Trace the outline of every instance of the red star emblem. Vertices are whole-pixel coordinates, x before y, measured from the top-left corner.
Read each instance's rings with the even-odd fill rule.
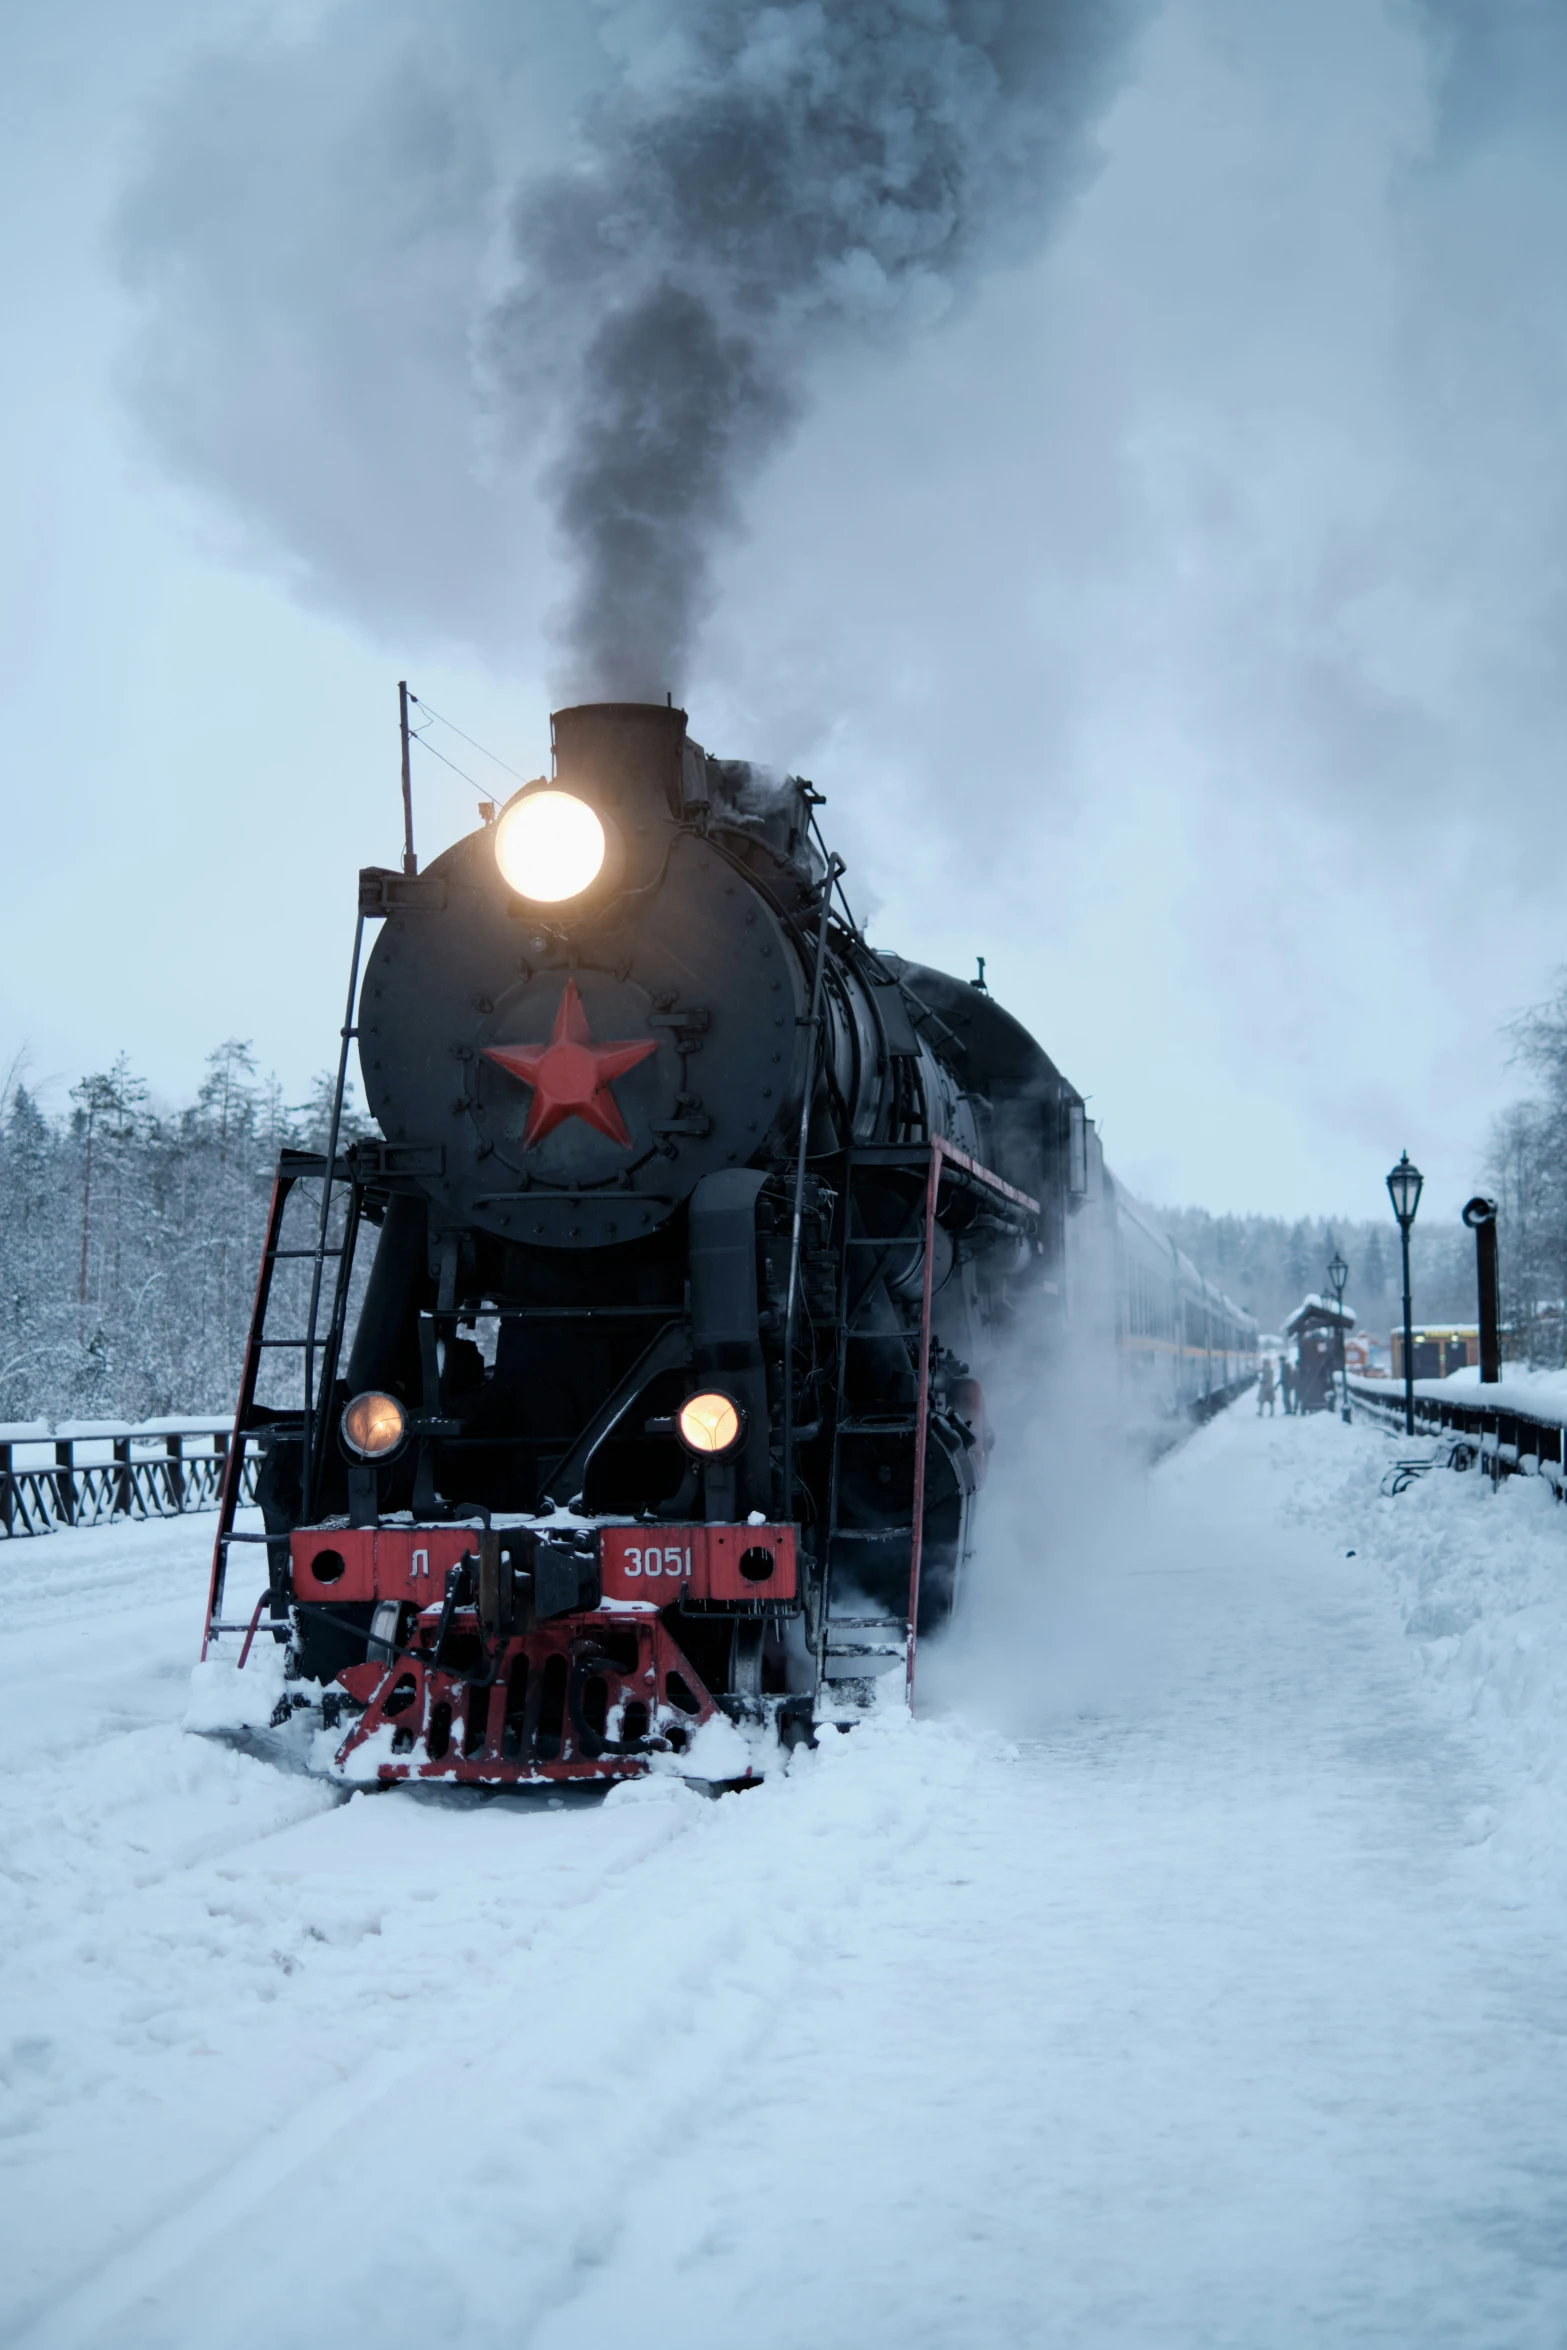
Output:
[[[484,1055],[534,1089],[523,1141],[524,1148],[532,1147],[570,1117],[577,1117],[616,1143],[629,1149],[631,1138],[619,1108],[608,1089],[611,1082],[657,1051],[657,1039],[596,1045],[592,1042],[586,1014],[575,981],[568,977],[548,1046],[484,1047]]]

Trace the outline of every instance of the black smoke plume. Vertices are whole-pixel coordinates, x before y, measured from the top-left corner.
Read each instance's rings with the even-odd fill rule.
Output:
[[[167,453],[281,545],[302,573],[383,620],[411,569],[447,594],[456,632],[499,633],[478,608],[507,574],[501,541],[519,536],[514,472],[538,482],[575,584],[559,619],[570,691],[646,695],[684,687],[722,540],[741,522],[745,487],[806,407],[814,375],[850,346],[894,348],[950,311],[987,267],[1034,250],[1094,166],[1092,131],[1124,65],[1147,0],[649,0],[581,14],[507,0],[350,0],[302,38],[203,59],[161,113],[121,219],[121,256],[144,309],[136,398]],[[433,516],[431,560],[411,566],[396,535],[411,507]]]
[[[720,535],[736,522],[744,484],[800,411],[813,365],[849,337],[888,341],[941,317],[985,262],[1034,245],[1092,164],[1088,132],[1124,53],[1130,9],[1100,0],[817,0],[763,9],[750,0],[700,0],[669,19],[672,52],[656,68],[628,74],[588,112],[579,161],[518,195],[513,221],[525,282],[494,323],[491,346],[529,407],[531,353],[558,353],[557,395],[568,426],[549,478],[553,504],[579,570],[565,635],[584,688],[648,694],[684,681]]]

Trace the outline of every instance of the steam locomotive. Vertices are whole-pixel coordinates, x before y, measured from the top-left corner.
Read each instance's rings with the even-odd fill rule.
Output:
[[[363,872],[333,1131],[325,1154],[284,1153],[273,1194],[214,1558],[207,1639],[225,1636],[224,1587],[235,1544],[264,1543],[269,1577],[245,1642],[264,1624],[288,1649],[281,1715],[308,1713],[326,1766],[350,1779],[514,1783],[614,1778],[660,1767],[732,1776],[737,1736],[794,1743],[912,1683],[917,1640],[954,1608],[990,1447],[983,1381],[1025,1341],[1119,1358],[1142,1415],[1215,1406],[1255,1370],[1255,1326],[1202,1284],[1108,1176],[1082,1098],[986,990],[872,948],[849,914],[809,784],[706,755],[671,707],[608,703],[556,713],[553,767],[422,870]],[[377,1138],[345,1141],[340,1109],[353,1041]],[[259,1450],[260,1537],[235,1529],[247,1442]]]

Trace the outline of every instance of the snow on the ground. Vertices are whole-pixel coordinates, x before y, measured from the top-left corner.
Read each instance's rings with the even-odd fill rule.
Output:
[[[246,2350],[297,2334],[548,2349],[641,2333],[687,2346],[1291,2350],[1303,2344],[1542,2346],[1567,2339],[1567,2011],[1560,1722],[1567,1653],[1567,1515],[1538,1484],[1437,1472],[1390,1500],[1377,1481],[1407,1441],[1333,1419],[1260,1421],[1243,1402],[1106,1511],[1058,1496],[1037,1554],[997,1535],[968,1638],[927,1661],[923,1717],[883,1716],[751,1792],[713,1802],[665,1779],[594,1797],[353,1794],[182,1729],[212,1521],[66,1534],[1,1546],[0,1850],[7,1928],[0,1950],[0,2340],[110,2350]]]
[[[1303,1476],[1293,1505],[1310,1523],[1343,1531],[1389,1577],[1426,1682],[1444,1717],[1473,1731],[1492,1765],[1495,1784],[1478,1798],[1469,1819],[1472,1833],[1524,1898],[1567,1897],[1567,1514],[1543,1476],[1510,1476],[1495,1484],[1477,1467],[1457,1475],[1444,1468],[1448,1447],[1429,1437],[1380,1442],[1357,1429],[1353,1460],[1340,1466],[1343,1445],[1318,1441],[1327,1473]],[[1437,1463],[1402,1494],[1382,1497],[1370,1475],[1389,1454]]]

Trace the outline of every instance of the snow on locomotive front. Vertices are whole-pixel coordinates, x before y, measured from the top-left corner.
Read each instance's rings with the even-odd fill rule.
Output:
[[[864,1707],[882,1675],[910,1665],[916,1632],[950,1607],[986,1440],[977,1365],[1050,1255],[1046,1192],[1068,1093],[1016,1024],[972,990],[873,953],[834,902],[809,786],[706,757],[668,707],[600,704],[555,715],[555,771],[416,875],[364,874],[361,916],[382,921],[357,1002],[360,1068],[380,1136],[318,1166],[340,1238],[302,1411],[259,1414],[274,1621],[287,1620],[295,1685],[316,1683],[344,1776],[501,1782],[627,1775],[666,1755],[708,1777],[739,1768],[735,1724],[795,1738]],[[975,1017],[1018,1063],[975,1088],[966,1035]]]

